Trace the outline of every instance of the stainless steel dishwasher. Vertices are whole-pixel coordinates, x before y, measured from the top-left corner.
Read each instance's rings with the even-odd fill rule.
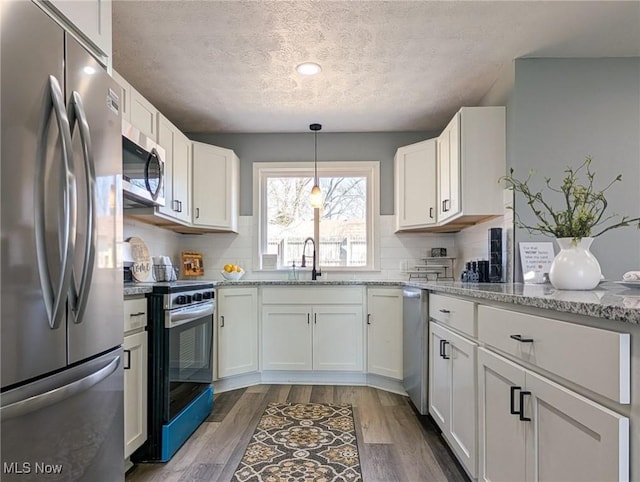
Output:
[[[429,345],[428,338],[428,302],[427,291],[416,288],[405,287],[403,291],[403,355],[404,387],[414,405],[420,414],[424,415],[428,414],[428,349]]]

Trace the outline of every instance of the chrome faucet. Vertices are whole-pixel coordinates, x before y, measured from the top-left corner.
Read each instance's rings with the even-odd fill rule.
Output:
[[[306,267],[306,261],[305,254],[306,246],[309,241],[313,244],[313,253],[312,276],[312,280],[317,280],[317,276],[321,276],[321,272],[318,270],[316,270],[316,254],[315,241],[311,236],[305,239],[303,246],[303,252],[302,256],[301,267]]]

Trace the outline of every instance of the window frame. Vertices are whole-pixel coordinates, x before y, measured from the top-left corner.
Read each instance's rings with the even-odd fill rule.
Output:
[[[319,266],[323,271],[349,272],[354,271],[378,271],[380,262],[379,236],[380,190],[379,174],[380,170],[380,161],[327,161],[318,163],[318,177],[334,176],[332,177],[346,176],[365,177],[367,181],[367,212],[366,216],[367,234],[367,257],[365,266]],[[287,176],[314,177],[314,162],[253,162],[253,224],[254,228],[253,251],[253,271],[270,271],[261,269],[261,257],[263,250],[266,246],[266,237],[267,227],[263,220],[267,219],[266,192],[267,177],[282,177]],[[318,244],[320,219],[314,211],[314,240]],[[279,271],[285,270],[290,267],[278,266]]]

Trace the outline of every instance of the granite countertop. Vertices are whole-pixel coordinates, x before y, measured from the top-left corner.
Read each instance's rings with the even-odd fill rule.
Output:
[[[626,322],[640,325],[640,289],[629,289],[612,282],[603,282],[596,289],[589,291],[574,291],[556,290],[549,284],[493,283],[482,283],[476,284],[456,282],[437,281],[367,280],[335,280],[329,281],[319,280],[315,281],[307,280],[296,281],[280,280],[242,280],[238,281],[214,281],[215,287],[236,286],[341,286],[347,285],[364,286],[395,287],[409,286],[446,294],[470,297],[475,299],[507,303]],[[133,285],[125,285],[125,296],[150,293],[153,283],[142,283]]]
[[[636,324],[640,323],[640,289],[629,289],[612,282],[602,282],[595,290],[583,291],[555,290],[550,284],[494,283],[475,284],[456,282],[444,282],[405,282],[406,285],[443,293],[470,297],[484,300],[508,303],[613,320]]]

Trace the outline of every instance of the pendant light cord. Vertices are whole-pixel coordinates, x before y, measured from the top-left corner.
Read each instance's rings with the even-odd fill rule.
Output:
[[[318,130],[314,131],[314,177],[315,185],[318,185],[317,163],[317,131]]]

